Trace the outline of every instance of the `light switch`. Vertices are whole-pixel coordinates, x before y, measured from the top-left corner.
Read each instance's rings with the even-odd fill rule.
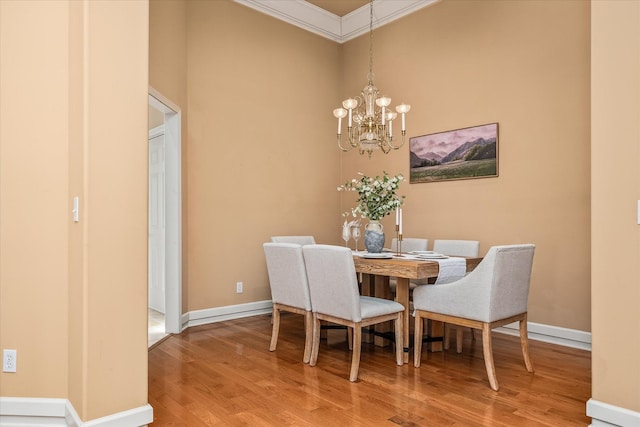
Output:
[[[73,199],[73,211],[72,209],[73,217],[73,221],[75,222],[79,222],[79,199],[76,195]]]

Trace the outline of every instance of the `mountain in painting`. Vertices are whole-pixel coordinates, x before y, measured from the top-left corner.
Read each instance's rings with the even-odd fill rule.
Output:
[[[487,159],[492,158],[496,158],[496,137],[492,138],[478,138],[474,140],[465,142],[449,153],[431,151],[419,154],[412,151],[410,153],[410,167],[415,168],[429,166],[433,166],[460,160],[465,161]]]
[[[495,148],[496,142],[496,138],[485,139],[483,138],[479,138],[475,140],[466,142],[442,158],[441,163],[446,163],[458,160],[477,160],[496,157],[496,152]]]

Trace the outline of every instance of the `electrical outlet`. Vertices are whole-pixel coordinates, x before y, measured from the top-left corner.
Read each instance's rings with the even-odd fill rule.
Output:
[[[3,372],[16,372],[17,362],[17,351],[14,349],[3,349]]]
[[[243,293],[243,282],[237,282],[236,285],[236,291],[238,294]]]

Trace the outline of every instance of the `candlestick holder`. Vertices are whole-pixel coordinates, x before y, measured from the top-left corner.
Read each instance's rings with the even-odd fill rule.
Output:
[[[402,257],[402,234],[401,234],[399,229],[399,225],[396,225],[396,229],[397,239],[396,256],[398,257]]]

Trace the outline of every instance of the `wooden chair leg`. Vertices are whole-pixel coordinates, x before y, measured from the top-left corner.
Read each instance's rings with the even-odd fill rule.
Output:
[[[527,371],[533,374],[534,370],[530,357],[528,342],[527,322],[527,318],[526,313],[524,317],[519,323],[520,339],[522,350],[523,355]]]
[[[395,337],[396,357],[397,365],[401,366],[404,365],[403,356],[404,349],[403,342],[403,312],[398,313],[398,317],[395,321]]]
[[[310,366],[316,366],[318,356],[320,339],[320,332],[321,328],[320,321],[313,313],[313,325],[312,342],[312,346],[311,355],[309,363]]]
[[[270,345],[269,351],[275,351],[277,346],[277,342],[279,333],[280,319],[280,313],[278,308],[274,304],[273,308],[272,319],[272,333]]]
[[[420,312],[416,310],[415,312],[414,339],[414,367],[420,367],[421,356],[422,346],[423,319],[420,315]]]
[[[482,328],[483,348],[483,354],[488,377],[491,389],[498,392],[498,385],[493,357],[492,346],[491,329],[489,323],[484,323]]]
[[[457,328],[456,326],[456,349],[457,353],[462,353],[463,335],[463,331],[462,327],[458,326]]]
[[[443,323],[443,346],[444,350],[448,350],[450,347],[450,329],[451,329],[450,325],[445,323],[444,325]]]
[[[350,381],[355,382],[358,377],[361,349],[362,328],[360,323],[356,323],[353,328],[354,339],[353,340],[353,345],[352,360],[350,374]]]
[[[303,363],[309,363],[311,355],[313,344],[313,316],[311,311],[306,311],[304,316],[305,332],[305,345],[303,359]]]
[[[353,349],[353,328],[347,327],[347,337],[348,347],[351,352]]]

